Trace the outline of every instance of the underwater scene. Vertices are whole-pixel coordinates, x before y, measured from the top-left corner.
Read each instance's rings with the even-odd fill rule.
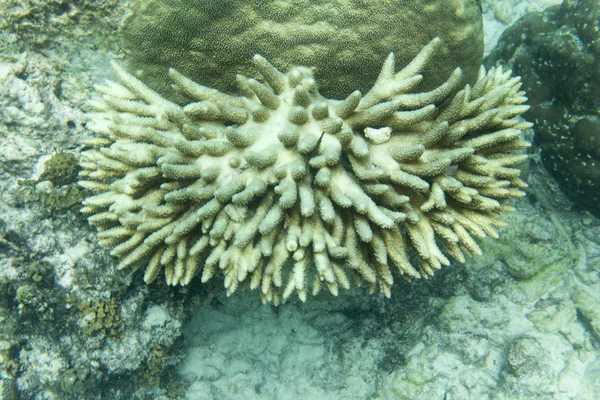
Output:
[[[600,0],[0,0],[0,400],[32,399],[249,400],[592,400],[600,398]]]

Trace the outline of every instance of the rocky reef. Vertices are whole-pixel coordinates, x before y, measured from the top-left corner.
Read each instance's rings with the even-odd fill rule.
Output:
[[[119,1],[9,0],[0,3],[0,398],[12,399],[268,399],[272,398],[375,399],[485,399],[543,398],[560,400],[599,399],[600,322],[600,222],[590,214],[573,209],[540,159],[537,144],[527,150],[531,164],[522,170],[526,196],[505,201],[518,211],[502,215],[508,226],[496,228],[500,237],[477,240],[483,254],[441,269],[433,277],[409,282],[398,278],[390,288],[391,298],[352,287],[333,296],[326,289],[302,302],[293,295],[280,307],[263,306],[256,292],[238,290],[227,298],[217,277],[201,285],[198,278],[186,286],[167,286],[162,278],[147,286],[132,268],[117,270],[118,261],[99,245],[98,235],[79,211],[81,198],[91,195],[73,181],[73,159],[79,159],[82,140],[94,137],[86,127],[89,99],[96,93],[93,85],[117,79],[109,61],[125,65],[126,56],[119,44],[118,26],[132,3]],[[515,7],[521,14],[550,0],[495,0],[496,11],[489,9],[490,0],[481,1],[487,26],[507,26],[515,16],[500,12]],[[385,49],[365,87],[368,91],[388,52],[402,49]],[[386,138],[386,132],[372,126],[371,138]],[[286,74],[290,66],[277,65]],[[417,268],[418,256],[409,259]],[[524,139],[533,141],[530,129]],[[453,67],[440,80],[445,82]]]

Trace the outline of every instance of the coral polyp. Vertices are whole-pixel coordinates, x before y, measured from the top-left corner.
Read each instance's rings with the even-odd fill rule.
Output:
[[[163,271],[168,284],[188,284],[197,274],[204,283],[216,275],[223,275],[227,294],[241,286],[260,290],[263,301],[277,304],[296,291],[301,300],[325,287],[333,294],[350,286],[351,278],[389,295],[395,276],[410,279],[431,276],[437,269],[450,264],[449,256],[462,263],[466,253],[481,253],[476,239],[486,236],[498,237],[496,227],[503,225],[500,213],[511,209],[506,200],[523,195],[524,184],[516,167],[528,157],[518,152],[530,145],[522,139],[522,131],[531,125],[518,117],[528,109],[520,80],[500,68],[482,69],[476,84],[460,88],[461,70],[457,68],[444,84],[431,91],[417,92],[422,70],[440,42],[435,38],[405,67],[396,73],[393,53],[387,58],[373,87],[365,95],[356,90],[343,101],[320,96],[311,68],[297,67],[284,74],[261,56],[253,57],[261,79],[236,76],[240,95],[231,95],[198,84],[172,69],[169,73],[176,89],[191,101],[183,106],[166,100],[117,64],[113,67],[121,82],[98,87],[103,96],[95,100],[88,127],[96,133],[81,157],[81,185],[94,193],[84,201],[83,211],[99,230],[98,239],[120,259],[119,267],[145,267],[144,281],[151,282]]]

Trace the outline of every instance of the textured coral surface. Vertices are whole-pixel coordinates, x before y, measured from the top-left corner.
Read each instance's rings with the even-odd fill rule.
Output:
[[[536,124],[535,140],[542,150],[542,160],[545,166],[558,181],[561,188],[570,199],[584,209],[600,217],[600,3],[596,0],[576,0],[551,7],[542,12],[529,14],[506,31],[495,49],[486,61],[486,65],[498,62],[510,65],[516,73],[522,76],[524,87],[531,101],[532,107],[525,116]]]
[[[99,227],[101,243],[113,247],[112,254],[121,257],[120,267],[145,266],[145,281],[150,282],[164,269],[168,284],[187,284],[198,273],[205,282],[219,272],[224,275],[226,291],[231,294],[239,285],[260,288],[263,300],[277,303],[296,291],[301,299],[325,286],[335,295],[340,287],[349,288],[349,272],[357,282],[366,281],[372,292],[377,287],[389,297],[394,272],[408,279],[431,276],[435,270],[450,263],[445,253],[462,262],[466,253],[481,253],[474,238],[497,235],[494,227],[503,225],[499,213],[510,208],[503,201],[523,195],[518,166],[527,156],[512,153],[530,145],[521,139],[521,130],[531,126],[517,117],[527,109],[519,79],[500,69],[482,70],[476,85],[458,90],[462,72],[458,67],[445,83],[430,92],[411,93],[422,77],[419,73],[441,42],[436,38],[405,69],[395,72],[394,56],[390,53],[372,89],[363,95],[357,90],[340,102],[321,97],[310,69],[298,66],[284,75],[258,54],[253,59],[265,82],[238,75],[237,82],[242,96],[233,96],[199,85],[172,69],[170,75],[178,89],[193,101],[183,107],[165,100],[116,64],[115,70],[123,84],[111,83],[98,89],[104,94],[89,125],[99,136],[88,143],[95,148],[82,153],[82,186],[98,193],[84,201],[84,212],[91,214],[90,222]]]
[[[122,23],[123,46],[127,49],[129,70],[141,75],[147,85],[163,94],[171,95],[167,70],[172,67],[197,82],[224,91],[235,91],[234,74],[253,75],[255,71],[250,58],[258,52],[281,70],[288,70],[299,65],[314,66],[321,93],[328,97],[340,99],[357,89],[366,92],[376,77],[382,59],[391,51],[398,51],[396,62],[405,66],[433,37],[441,37],[443,43],[426,68],[423,89],[429,90],[441,84],[457,65],[462,68],[465,82],[474,83],[483,54],[481,9],[476,0],[413,0],[391,1],[319,0],[288,0],[268,1],[246,0],[145,0],[132,2],[132,11]]]

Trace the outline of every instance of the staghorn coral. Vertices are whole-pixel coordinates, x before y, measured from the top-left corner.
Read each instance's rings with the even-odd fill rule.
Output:
[[[263,301],[277,303],[288,298],[295,290],[304,301],[310,288],[315,295],[324,285],[334,294],[351,285],[348,274],[389,296],[394,271],[408,279],[432,276],[435,270],[450,263],[445,253],[462,262],[466,253],[481,253],[475,238],[498,235],[494,227],[503,225],[499,212],[510,210],[504,200],[523,195],[518,166],[527,156],[513,153],[530,145],[521,139],[522,130],[531,126],[517,117],[528,109],[520,81],[501,69],[481,70],[477,83],[458,90],[462,70],[457,68],[444,84],[429,92],[410,93],[423,77],[419,73],[439,45],[440,39],[434,39],[403,69],[395,73],[394,56],[390,53],[372,89],[363,95],[357,90],[341,101],[320,96],[310,68],[296,67],[284,75],[258,54],[253,59],[265,82],[238,75],[239,97],[199,85],[172,69],[169,73],[177,89],[193,101],[182,107],[163,98],[115,63],[114,69],[123,84],[111,82],[97,89],[105,95],[94,103],[97,111],[91,114],[90,128],[97,133],[81,157],[81,185],[96,194],[85,199],[83,211],[99,230],[100,243],[112,247],[112,254],[121,258],[119,267],[145,267],[144,281],[152,282],[163,269],[168,283],[185,285],[197,274],[203,282],[222,272],[227,293],[232,294],[240,285],[261,291]]]

